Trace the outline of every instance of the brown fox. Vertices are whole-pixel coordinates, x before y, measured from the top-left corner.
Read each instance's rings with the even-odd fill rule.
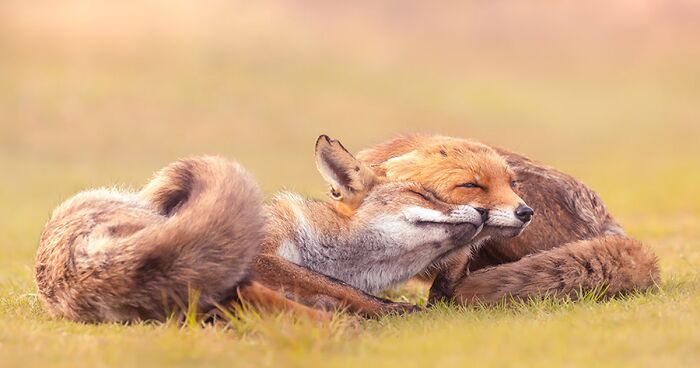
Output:
[[[490,212],[484,229],[475,241],[483,242],[476,253],[462,253],[460,259],[437,273],[430,292],[430,300],[451,299],[466,303],[476,302],[493,303],[509,298],[522,299],[546,295],[557,297],[576,297],[579,291],[598,289],[605,297],[650,288],[660,279],[656,257],[648,248],[626,236],[620,225],[614,220],[597,194],[574,178],[517,154],[470,140],[438,136],[414,135],[397,138],[358,153],[358,159],[375,169],[379,175],[389,180],[405,180],[420,183],[443,201],[480,207]],[[495,166],[488,163],[500,160],[507,163],[508,169],[499,175],[489,168]],[[525,232],[516,219],[529,226]]]
[[[83,192],[65,202],[54,211],[42,234],[35,267],[35,277],[40,296],[52,316],[87,322],[162,320],[184,308],[193,290],[197,291],[200,311],[240,299],[261,306],[291,308],[321,319],[325,315],[303,305],[325,309],[339,307],[367,316],[415,309],[412,305],[383,300],[370,294],[407,279],[469,243],[482,229],[484,213],[468,205],[450,204],[439,200],[420,185],[406,181],[392,182],[383,180],[356,159],[337,141],[321,135],[316,144],[316,161],[321,174],[331,184],[332,203],[304,199],[294,194],[281,194],[270,205],[262,205],[257,185],[240,165],[215,156],[181,160],[164,168],[138,193],[104,189]]]

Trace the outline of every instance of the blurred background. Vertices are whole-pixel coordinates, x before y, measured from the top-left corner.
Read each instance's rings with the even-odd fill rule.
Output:
[[[119,184],[138,187],[154,170],[179,157],[199,153],[216,153],[238,159],[255,174],[267,194],[283,187],[322,198],[325,186],[315,170],[312,157],[314,140],[321,132],[341,139],[352,152],[402,133],[427,132],[474,138],[516,150],[574,175],[598,190],[622,223],[634,234],[652,240],[656,234],[699,236],[700,196],[700,3],[690,0],[546,1],[314,1],[21,1],[0,1],[0,238],[0,278],[7,279],[15,270],[28,282],[39,232],[53,207],[73,193],[86,187]]]

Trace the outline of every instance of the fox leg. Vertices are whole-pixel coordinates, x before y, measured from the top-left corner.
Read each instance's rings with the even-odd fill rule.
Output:
[[[656,258],[653,253],[639,242],[622,236],[603,236],[597,238],[568,243],[553,249],[533,254],[514,262],[488,267],[471,272],[463,272],[460,276],[451,279],[449,275],[440,275],[431,289],[431,302],[448,297],[465,304],[478,302],[485,303],[496,303],[508,298],[523,299],[547,295],[559,298],[576,297],[576,292],[597,289],[604,292],[603,296],[608,297],[653,287],[659,279],[659,271]]]
[[[295,264],[275,255],[260,254],[256,257],[253,266],[255,280],[275,290],[282,292],[294,301],[313,307],[327,309],[345,308],[349,311],[367,317],[374,317],[391,313],[402,313],[415,311],[420,309],[412,304],[404,303],[396,303],[367,294],[343,282]]]
[[[238,297],[239,301],[249,304],[257,309],[264,310],[289,311],[298,315],[304,315],[313,320],[320,321],[327,321],[331,319],[332,314],[321,310],[311,308],[288,299],[282,294],[263,285],[258,282],[252,281],[238,287]]]

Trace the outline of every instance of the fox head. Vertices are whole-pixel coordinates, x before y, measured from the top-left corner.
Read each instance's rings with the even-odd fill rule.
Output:
[[[534,212],[515,191],[518,184],[517,176],[502,157],[489,147],[481,143],[462,139],[435,136],[402,137],[362,152],[358,156],[361,161],[370,163],[376,174],[384,180],[397,181],[407,181],[419,183],[441,200],[450,203],[468,205],[487,213],[486,228],[489,235],[510,237],[518,235],[531,222]]]
[[[421,184],[410,180],[400,181],[389,181],[376,175],[373,170],[358,160],[344,148],[340,142],[323,135],[317,139],[315,154],[317,168],[323,177],[330,185],[330,197],[334,202],[337,212],[355,221],[370,224],[381,233],[378,235],[408,246],[412,244],[418,246],[428,243],[433,244],[436,252],[443,248],[454,247],[458,243],[470,240],[479,233],[483,225],[485,213],[470,205],[445,202]]]

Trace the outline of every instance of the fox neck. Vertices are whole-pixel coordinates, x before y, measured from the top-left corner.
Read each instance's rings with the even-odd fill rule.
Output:
[[[454,245],[433,241],[429,230],[424,238],[415,237],[408,241],[404,238],[395,236],[401,233],[401,226],[408,226],[396,215],[385,214],[372,218],[365,218],[360,214],[350,217],[338,212],[334,205],[324,202],[307,200],[295,195],[285,194],[268,207],[268,238],[265,246],[287,260],[297,264],[348,283],[368,293],[375,293],[407,280],[429,267],[444,255],[454,251]]]

